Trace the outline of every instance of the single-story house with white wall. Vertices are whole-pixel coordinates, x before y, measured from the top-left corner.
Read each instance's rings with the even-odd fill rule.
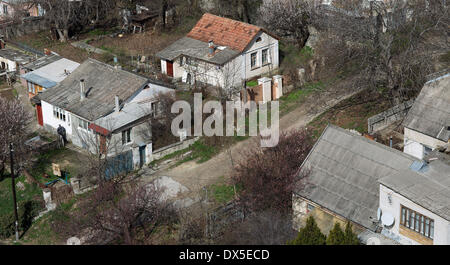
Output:
[[[324,131],[312,149],[303,163],[300,176],[307,173],[304,184],[294,191],[293,202],[294,229],[298,230],[309,215],[320,216],[317,222],[322,231],[326,233],[331,230],[335,222],[345,223],[350,221],[357,232],[369,231],[375,234],[380,228],[377,218],[377,212],[379,201],[379,179],[386,176],[395,174],[410,167],[416,159],[409,155],[347,130],[330,124]]]
[[[239,85],[243,87],[246,80],[266,74],[279,67],[279,38],[261,27],[205,13],[195,26],[187,35],[156,54],[161,60],[161,68],[163,73],[176,79],[180,79],[184,82],[191,83],[198,81],[215,86],[226,88]]]
[[[448,147],[450,139],[450,74],[446,74],[435,79],[428,81],[424,86],[409,112],[403,123],[404,127],[404,152],[421,159],[428,153],[437,148],[444,148]]]
[[[40,67],[35,70],[21,75],[21,79],[22,78],[27,81],[27,86],[30,99],[39,93],[55,86],[62,81],[72,73],[80,64],[65,58],[61,58],[44,66]]]
[[[74,145],[87,149],[94,153],[99,153],[109,157],[124,154],[129,154],[133,169],[151,161],[152,148],[151,133],[151,125],[149,121],[157,107],[156,97],[158,93],[174,93],[174,90],[164,83],[146,78],[141,76],[89,58],[84,62],[64,80],[54,87],[38,95],[42,109],[43,127],[55,134],[59,124],[66,129],[67,137]]]
[[[9,72],[14,72],[19,73],[21,67],[35,60],[35,57],[22,51],[17,49],[5,48],[4,49],[0,49],[0,69]]]
[[[383,229],[381,233],[403,244],[414,245],[450,245],[450,161],[448,157],[446,159],[442,159],[415,162],[410,168],[392,175],[384,177],[379,180],[380,184],[379,206],[382,219],[384,215],[388,214],[393,223],[391,227]]]
[[[414,233],[402,218],[399,204],[424,215],[423,224],[431,224],[430,220],[439,220],[436,215],[442,214],[446,219],[450,212],[448,190],[450,183],[450,175],[449,158],[445,155],[438,161],[434,158],[429,160],[429,164],[412,156],[341,128],[329,125],[318,140],[302,165],[300,176],[306,172],[306,177],[303,184],[294,191],[293,200],[294,229],[298,230],[306,218],[311,215],[318,217],[317,223],[324,232],[330,231],[335,222],[343,223],[350,221],[358,232],[371,234],[401,244],[427,243],[442,244],[450,239],[448,221],[444,222],[439,233],[432,233],[429,227],[427,233],[420,235],[420,230]],[[423,241],[417,238],[429,237]],[[383,239],[381,243],[388,241]]]

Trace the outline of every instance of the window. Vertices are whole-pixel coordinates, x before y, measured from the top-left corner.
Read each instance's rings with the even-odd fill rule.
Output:
[[[308,213],[314,210],[315,208],[313,205],[309,204],[307,204],[307,211]]]
[[[256,51],[255,53],[252,53],[251,56],[251,67],[252,69],[256,67],[257,55]]]
[[[154,102],[152,104],[151,102],[152,111],[152,115],[154,119],[158,114],[160,105],[160,103],[158,102]]]
[[[28,90],[29,93],[32,93],[32,86],[30,82],[27,82]]]
[[[8,6],[7,5],[3,5],[3,12],[4,14],[8,14]]]
[[[400,224],[403,226],[408,228],[422,235],[431,239],[433,239],[434,231],[434,220],[431,219],[423,215],[403,206],[401,206],[401,220]]]
[[[262,55],[261,57],[262,65],[265,65],[269,63],[268,56],[268,49],[264,49],[263,51],[262,49]]]
[[[86,131],[89,130],[90,122],[87,121],[82,119],[78,119],[78,124],[79,128],[86,130]]]
[[[185,57],[181,56],[179,62],[180,66],[183,66],[183,58]]]
[[[53,113],[55,118],[65,122],[66,120],[66,112],[63,110],[55,106],[53,108]]]
[[[123,131],[122,132],[122,143],[123,145],[127,144],[131,142],[131,127],[130,129]]]

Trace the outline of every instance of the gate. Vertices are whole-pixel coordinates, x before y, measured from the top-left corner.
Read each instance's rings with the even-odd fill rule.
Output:
[[[132,150],[129,150],[111,158],[108,158],[106,162],[105,175],[106,179],[110,179],[121,174],[125,174],[129,173],[133,171],[133,157]]]

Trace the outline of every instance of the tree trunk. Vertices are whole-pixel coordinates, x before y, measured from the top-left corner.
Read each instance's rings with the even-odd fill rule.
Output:
[[[66,42],[67,38],[66,40],[65,35],[61,29],[58,28],[56,29],[59,37],[60,42]]]

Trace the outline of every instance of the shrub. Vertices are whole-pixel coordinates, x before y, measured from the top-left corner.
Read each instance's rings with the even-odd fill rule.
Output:
[[[320,230],[320,229],[312,216],[309,216],[306,222],[306,226],[300,229],[297,238],[292,241],[288,242],[288,244],[293,245],[325,245],[326,243],[326,237]]]
[[[344,245],[345,243],[345,235],[341,228],[340,224],[337,222],[336,222],[333,228],[330,232],[326,240],[326,244],[329,245]]]
[[[360,243],[360,242],[357,236],[353,231],[352,229],[352,225],[348,222],[345,229],[344,236],[344,244],[347,245],[359,245]]]

